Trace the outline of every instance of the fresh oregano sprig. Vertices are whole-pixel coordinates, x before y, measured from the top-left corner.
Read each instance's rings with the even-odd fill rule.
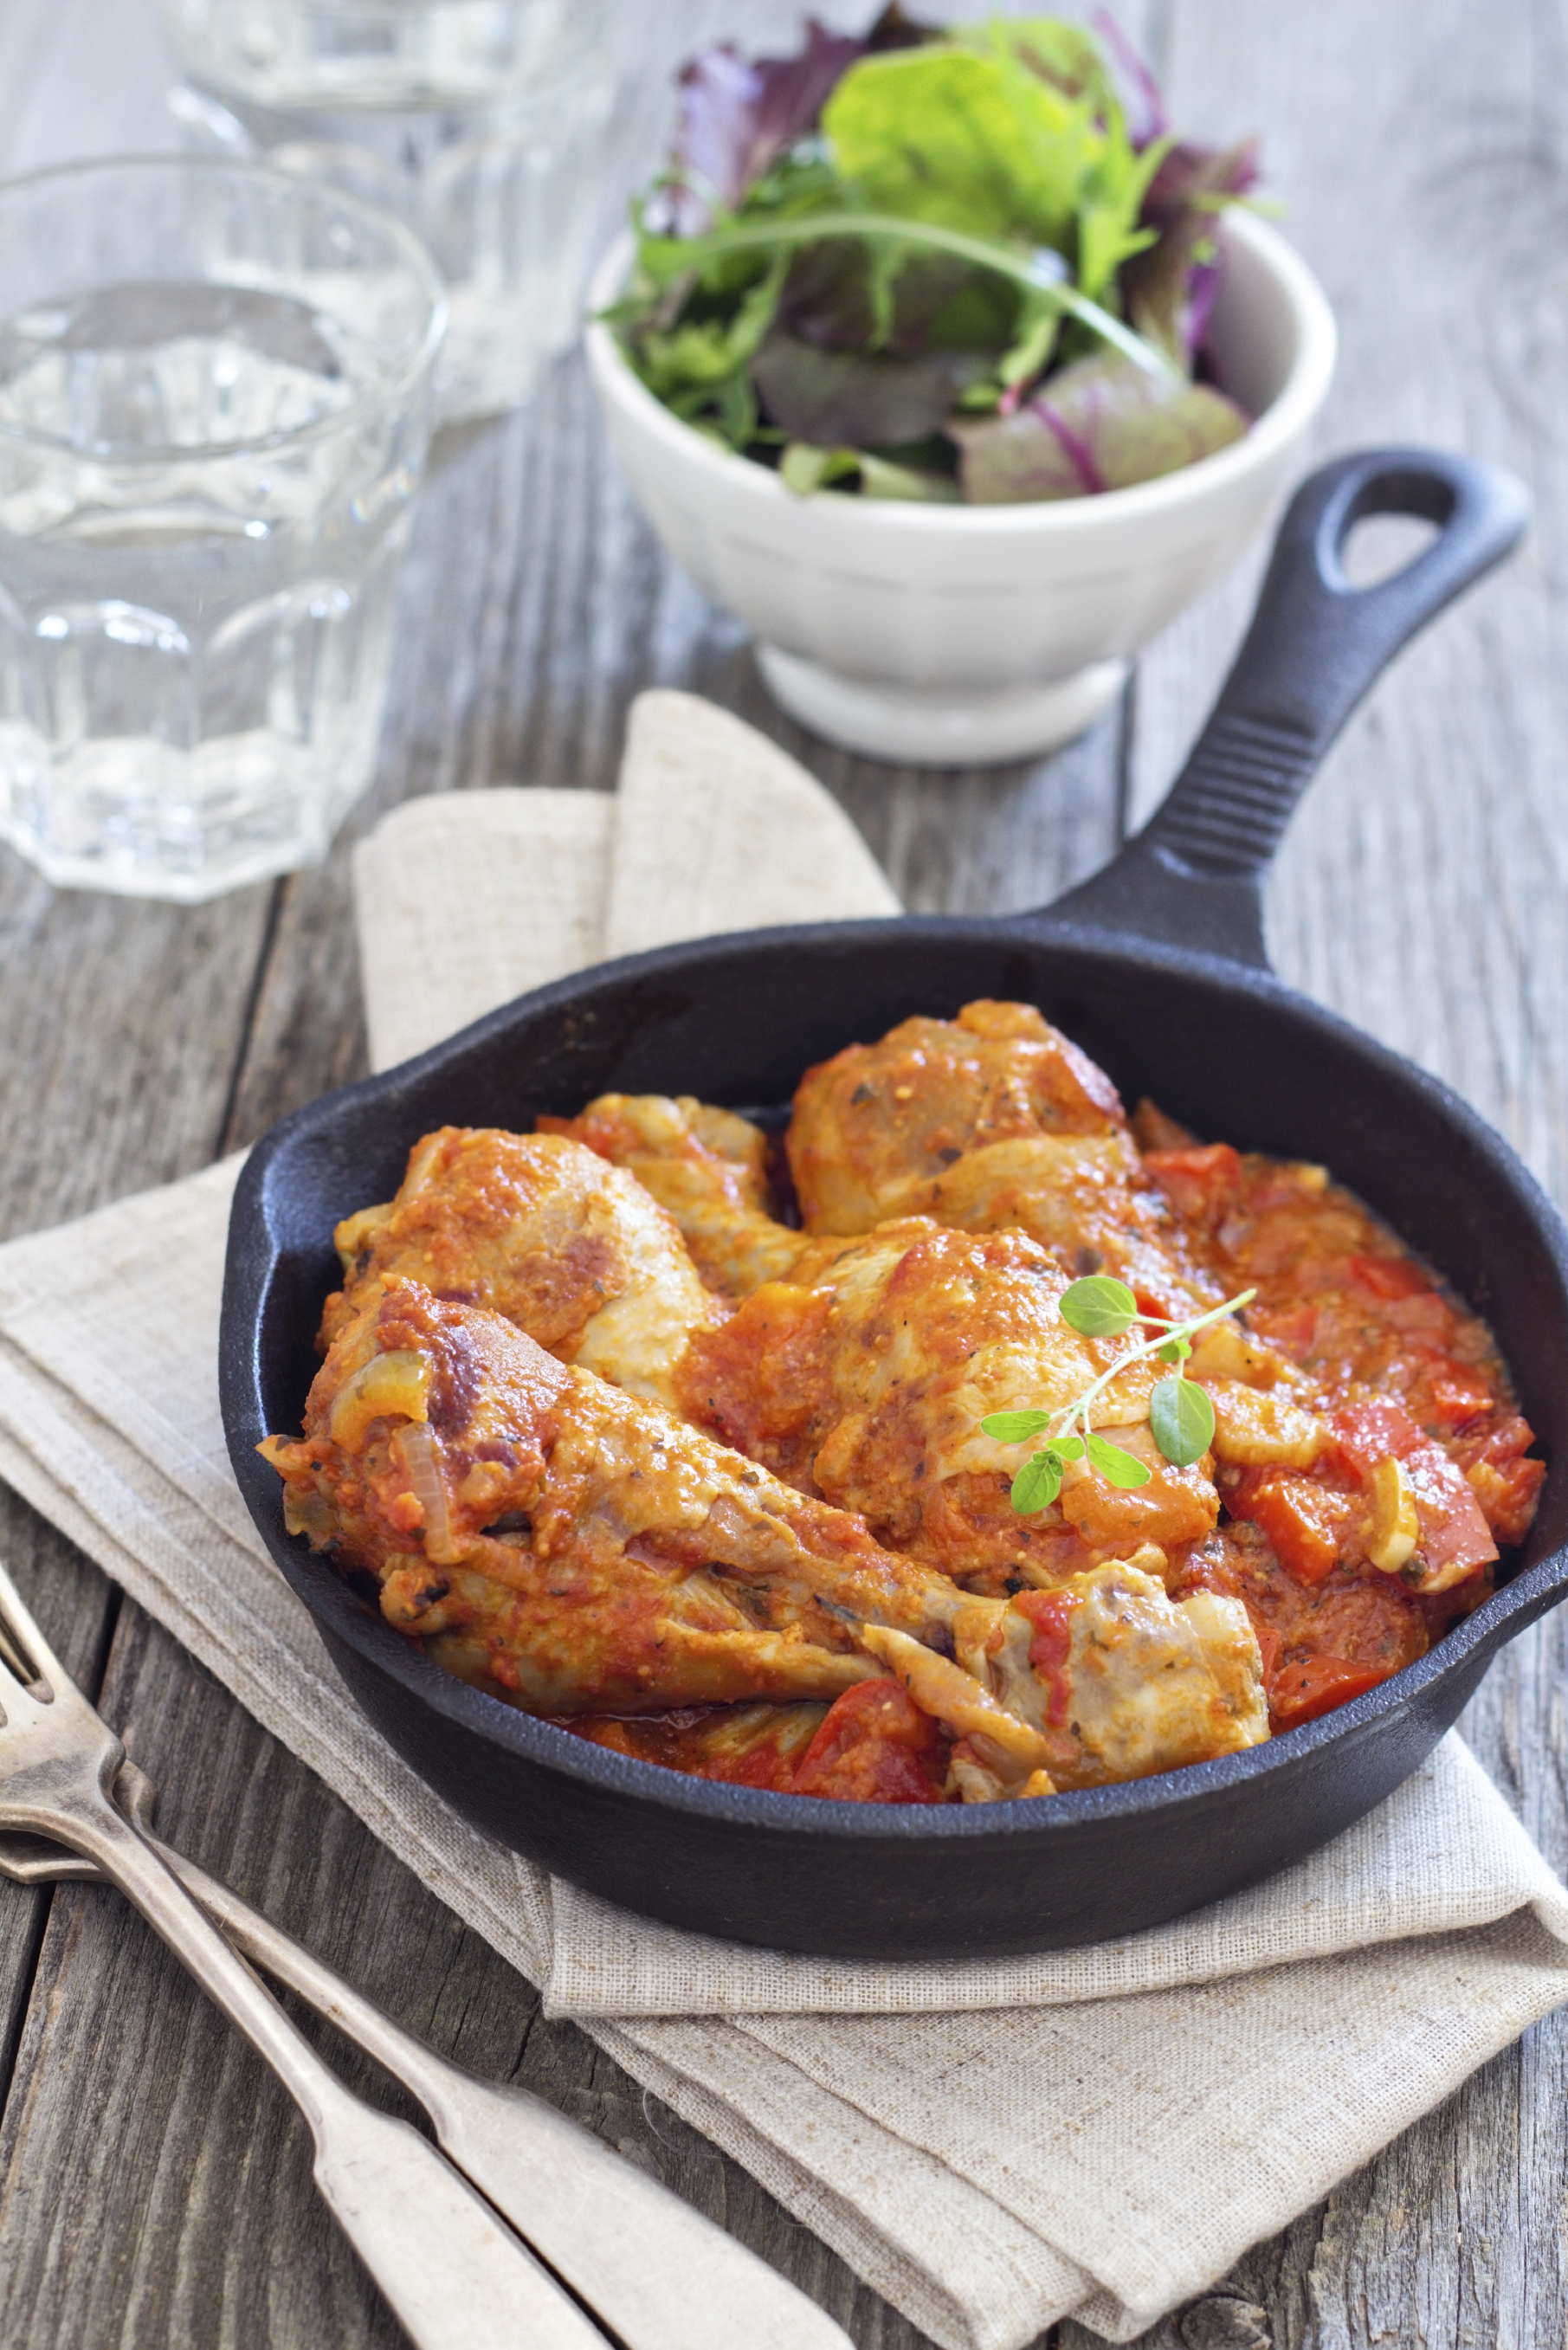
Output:
[[[1182,1366],[1191,1354],[1194,1335],[1246,1306],[1257,1294],[1250,1288],[1203,1314],[1179,1322],[1141,1311],[1132,1289],[1116,1277],[1098,1274],[1072,1283],[1059,1301],[1060,1316],[1082,1336],[1097,1338],[1119,1337],[1137,1324],[1157,1332],[1121,1353],[1075,1401],[1053,1413],[1036,1409],[992,1413],[980,1423],[984,1433],[1002,1443],[1017,1444],[1045,1433],[1049,1440],[1026,1461],[1012,1481],[1011,1497],[1013,1512],[1030,1515],[1051,1506],[1060,1491],[1066,1464],[1085,1457],[1113,1486],[1131,1490],[1150,1482],[1150,1469],[1089,1427],[1089,1412],[1103,1392],[1130,1364],[1150,1356],[1173,1367],[1173,1376],[1158,1383],[1150,1398],[1150,1428],[1159,1452],[1176,1467],[1189,1467],[1207,1451],[1216,1431],[1212,1404],[1203,1388],[1186,1378]]]

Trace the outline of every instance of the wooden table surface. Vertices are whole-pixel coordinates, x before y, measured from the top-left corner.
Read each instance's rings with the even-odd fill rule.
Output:
[[[1152,54],[1184,129],[1262,132],[1271,191],[1339,313],[1343,360],[1317,445],[1424,441],[1503,460],[1530,482],[1539,519],[1528,551],[1407,654],[1348,732],[1293,830],[1270,891],[1271,941],[1283,973],[1453,1082],[1509,1136],[1561,1201],[1568,1196],[1564,498],[1568,370],[1568,14],[1562,0],[1138,0],[1119,12]],[[832,752],[788,724],[762,692],[744,636],[666,565],[620,490],[573,359],[520,414],[451,435],[437,448],[403,588],[399,659],[377,783],[325,868],[192,911],[52,890],[0,850],[0,1233],[37,1228],[192,1170],[366,1066],[348,897],[349,841],[405,796],[501,782],[611,786],[629,698],[650,682],[690,687],[739,711],[809,764],[844,801],[912,908],[1000,910],[1042,900],[1099,863],[1167,784],[1234,646],[1256,566],[1150,650],[1118,715],[1055,760],[966,776],[888,769]],[[401,2336],[311,2189],[306,2134],[280,2092],[120,1901],[95,1888],[0,1889],[0,2343],[16,2345],[363,2345]],[[817,2295],[867,2350],[917,2350],[922,2337],[747,2178],[622,2074],[574,2028],[540,2020],[532,1989],[427,1893],[304,1768],[48,1525],[0,1489],[0,1545],[64,1655],[161,1787],[163,1829],[441,2047],[478,2069],[530,2085],[659,2173]],[[1148,2347],[1562,2345],[1567,2331],[1568,2022],[1542,2024],[1195,2306],[1144,2337]],[[0,14],[0,169],[172,142],[150,0],[5,0]],[[1568,1863],[1563,1620],[1548,1619],[1500,1659],[1465,1721],[1466,1734],[1558,1868]],[[670,61],[702,29],[763,41],[794,21],[774,0],[620,1],[624,41],[643,40],[622,168],[652,152]],[[391,2102],[378,2075],[335,2046],[352,2082]],[[1086,2350],[1093,2337],[1064,2324],[1056,2350]]]

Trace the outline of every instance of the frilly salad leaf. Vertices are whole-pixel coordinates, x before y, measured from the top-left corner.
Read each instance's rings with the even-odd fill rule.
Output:
[[[822,125],[838,172],[869,209],[979,234],[1030,240],[1064,252],[1072,237],[1080,192],[1106,146],[1088,99],[1074,100],[1006,54],[943,44],[866,58],[841,80],[823,109]]]
[[[730,43],[706,50],[690,61],[680,76],[680,116],[672,152],[664,224],[691,235],[710,225],[714,210],[732,213],[771,165],[815,127],[825,99],[845,72],[867,49],[863,40],[832,35],[815,19],[807,19],[804,49],[794,57],[764,57],[747,62]]]
[[[682,71],[680,124],[669,172],[641,207],[637,264],[627,296],[611,314],[642,380],[680,416],[784,473],[792,489],[994,503],[1094,494],[1175,470],[1238,438],[1249,420],[1219,389],[1191,380],[1219,276],[1213,214],[1251,186],[1257,166],[1250,142],[1222,153],[1173,141],[1147,73],[1107,19],[1101,36],[1050,16],[941,29],[906,18],[895,5],[857,39],[809,22],[797,56],[746,60],[730,45],[706,51]]]
[[[920,357],[903,358],[875,351],[826,348],[774,328],[758,349],[750,372],[770,420],[794,440],[861,448],[894,446],[924,440],[941,432],[960,391],[984,372],[985,361],[979,354],[937,349]]]
[[[1175,472],[1242,438],[1250,422],[1243,411],[1221,393],[1202,383],[1167,384],[1116,357],[1081,360],[1051,379],[1011,415],[950,422],[948,431],[961,446],[961,475],[966,498],[976,504],[1070,499],[1122,488]]]
[[[1128,263],[1122,286],[1128,313],[1141,331],[1176,358],[1189,363],[1203,343],[1219,290],[1220,271],[1213,228],[1218,212],[1244,197],[1258,182],[1257,142],[1247,139],[1228,151],[1166,142],[1143,201],[1143,218],[1154,234],[1147,249]]]

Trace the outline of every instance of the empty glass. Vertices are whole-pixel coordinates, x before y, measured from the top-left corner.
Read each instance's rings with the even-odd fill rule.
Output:
[[[525,398],[545,362],[575,340],[600,210],[603,153],[615,96],[612,75],[597,48],[597,0],[160,0],[161,22],[185,80],[172,101],[191,143],[204,151],[252,157],[347,189],[401,217],[425,241],[447,283],[452,318],[436,380],[438,416],[444,421],[501,410]]]
[[[0,832],[57,883],[192,901],[316,858],[370,775],[386,691],[397,581],[428,438],[431,378],[444,317],[441,286],[426,254],[403,227],[342,194],[273,172],[220,163],[154,160],[73,166],[0,187]]]

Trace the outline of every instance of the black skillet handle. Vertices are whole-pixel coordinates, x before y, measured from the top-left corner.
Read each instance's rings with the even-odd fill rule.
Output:
[[[1396,449],[1358,452],[1324,465],[1298,490],[1284,517],[1249,634],[1183,772],[1153,818],[1105,870],[1036,918],[1052,929],[1065,923],[1200,951],[1268,970],[1262,933],[1262,883],[1300,795],[1351,713],[1390,660],[1422,626],[1516,546],[1529,523],[1529,495],[1515,476],[1491,466],[1432,452]],[[1436,540],[1401,572],[1360,589],[1346,578],[1341,556],[1353,526],[1366,515],[1391,513],[1424,518],[1438,525]]]

